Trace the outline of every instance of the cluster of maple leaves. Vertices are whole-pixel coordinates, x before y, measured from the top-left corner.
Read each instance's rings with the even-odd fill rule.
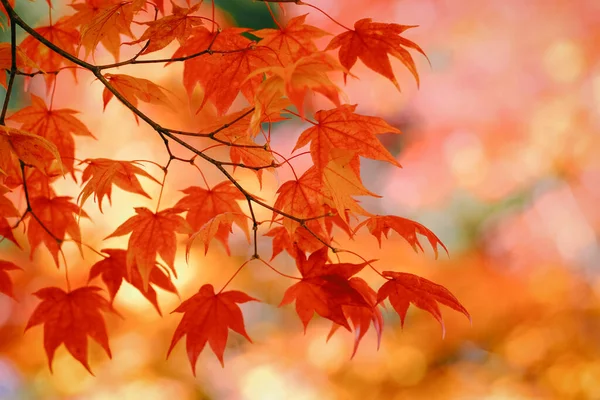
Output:
[[[266,1],[279,29],[219,28],[202,8],[202,1],[173,2],[166,8],[162,0],[78,0],[69,5],[74,12],[44,26],[31,27],[13,10],[14,2],[0,0],[12,41],[0,44],[0,83],[8,90],[0,118],[0,236],[22,249],[27,241],[32,254],[42,243],[60,266],[61,246],[67,238],[83,246],[78,220],[89,217],[82,207],[91,196],[102,212],[103,199],[110,200],[113,187],[148,197],[137,178],[141,177],[165,185],[134,162],[104,158],[86,159],[76,157],[74,135],[94,138],[93,133],[77,118],[77,110],[53,108],[51,100],[57,73],[92,73],[103,86],[104,108],[115,97],[140,120],[150,125],[164,141],[169,159],[163,167],[165,178],[171,161],[193,164],[198,157],[223,173],[224,181],[210,188],[207,184],[183,188],[184,196],[172,207],[154,211],[141,207],[106,238],[130,235],[127,249],[105,249],[96,252],[101,259],[90,267],[89,282],[101,277],[109,296],[97,284],[74,288],[43,287],[33,294],[42,300],[31,316],[26,328],[44,324],[44,345],[51,369],[54,353],[61,344],[88,370],[87,341],[90,336],[111,355],[103,314],[116,312],[111,305],[124,280],[135,287],[160,311],[155,288],[177,293],[173,281],[178,235],[188,235],[186,255],[194,242],[202,242],[206,250],[213,239],[221,241],[228,253],[228,240],[234,224],[242,230],[255,248],[251,258],[277,270],[258,255],[256,243],[260,224],[253,211],[260,206],[272,210],[271,229],[263,234],[272,238],[272,259],[284,252],[295,259],[300,277],[286,290],[280,306],[293,303],[305,329],[315,313],[333,322],[332,335],[340,326],[355,333],[354,353],[371,324],[380,338],[383,326],[380,304],[388,298],[403,323],[410,303],[429,312],[443,325],[438,302],[469,316],[467,311],[447,289],[423,278],[403,272],[377,271],[373,263],[350,251],[335,248],[334,233],[344,232],[351,237],[364,226],[379,242],[393,230],[422,251],[418,235],[426,236],[436,253],[440,240],[421,224],[401,217],[371,215],[353,196],[377,196],[364,187],[360,173],[360,156],[400,165],[377,138],[377,134],[401,132],[380,118],[356,113],[356,106],[340,102],[341,89],[331,78],[338,73],[346,79],[358,59],[398,87],[388,56],[397,57],[418,80],[417,72],[409,49],[424,53],[417,45],[400,35],[411,26],[361,19],[351,29],[346,27],[321,50],[314,42],[331,34],[307,24],[305,14],[280,23]],[[258,300],[238,290],[216,291],[211,284],[203,284],[195,295],[184,301],[174,312],[184,313],[167,353],[186,335],[187,352],[194,372],[197,358],[207,342],[222,364],[229,328],[249,339],[239,304]],[[114,72],[121,66],[149,63],[166,64],[184,62],[182,82],[190,96],[199,85],[203,92],[202,108],[211,103],[218,115],[192,133],[163,127],[139,109],[139,102],[171,106],[167,90],[149,80]],[[290,161],[271,148],[271,123],[296,117],[311,125],[299,136],[294,151],[308,146],[313,166],[297,175]],[[280,185],[272,205],[246,189],[235,179],[235,167],[253,170],[259,179],[285,165],[292,167],[294,178]],[[30,105],[7,114],[8,100],[15,91],[16,75],[43,75],[50,101],[30,94]],[[216,159],[208,150],[199,150],[185,140],[189,137],[204,137],[230,149],[229,160]],[[83,186],[77,199],[57,194],[52,183],[68,174]],[[9,271],[21,269],[10,261],[0,261],[0,292],[14,296]],[[316,92],[331,101],[332,108],[307,114],[307,99]],[[379,273],[385,283],[376,291],[356,274],[368,266]],[[358,264],[330,262],[329,254],[347,251],[362,259]],[[94,54],[104,49],[114,56],[115,64],[93,65]],[[175,42],[180,46],[170,58],[152,58],[152,54]],[[140,46],[140,51],[131,59],[119,60],[122,46]],[[229,111],[239,93],[248,101],[245,108]],[[138,38],[130,29],[134,22],[146,28]],[[18,240],[13,233],[26,225],[26,238]],[[28,33],[20,43],[15,42],[17,28]],[[289,5],[319,10],[316,6],[297,1]],[[188,158],[173,154],[176,145]]]

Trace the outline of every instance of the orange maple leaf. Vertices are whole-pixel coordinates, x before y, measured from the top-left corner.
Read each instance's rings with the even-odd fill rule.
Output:
[[[254,116],[250,114],[251,108],[246,108],[232,114],[216,118],[209,124],[202,127],[198,133],[209,133],[216,132],[213,138],[236,145],[230,147],[230,156],[232,163],[245,165],[251,167],[263,167],[271,165],[275,162],[272,153],[268,150],[268,146],[260,146],[252,138],[253,134],[251,126],[251,121]],[[271,114],[267,115],[261,114],[262,118],[270,118],[272,123],[282,119],[277,115]],[[261,184],[262,178],[263,168],[255,171]],[[271,110],[263,110],[264,113],[273,111]],[[278,110],[273,113],[277,114]]]
[[[93,0],[82,3],[70,4],[77,12],[70,17],[70,23],[76,26],[80,26],[81,36],[81,40],[79,46],[83,46],[86,51],[86,58],[91,51],[93,53],[100,42],[112,54],[116,61],[119,61],[120,48],[121,42],[120,35],[125,35],[134,38],[130,28],[135,12],[139,10],[135,2],[128,2],[105,0]]]
[[[25,330],[40,324],[44,324],[44,346],[48,359],[49,368],[52,373],[52,363],[56,349],[63,343],[71,355],[78,361],[93,375],[88,363],[87,348],[87,336],[89,336],[102,346],[110,359],[111,354],[107,332],[104,320],[101,312],[112,312],[116,314],[109,302],[96,292],[102,290],[95,286],[86,286],[67,292],[57,287],[47,287],[39,290],[33,294],[42,300],[31,316],[26,326]]]
[[[0,13],[5,16],[8,24],[10,24],[10,21],[8,17],[8,14],[3,4],[0,4]],[[14,9],[15,0],[8,0],[9,5]],[[4,29],[4,27],[1,21],[0,22],[0,29]]]
[[[28,216],[29,222],[27,233],[31,248],[31,257],[38,246],[43,243],[52,255],[57,266],[59,265],[58,256],[59,250],[67,234],[72,238],[81,250],[81,238],[80,229],[75,216],[82,216],[88,218],[87,214],[76,205],[70,202],[71,197],[64,196],[51,198],[43,197],[37,197],[30,199],[31,209],[37,218],[32,218],[30,213]]]
[[[326,197],[322,190],[322,181],[319,176],[315,173],[315,169],[311,168],[304,173],[299,179],[291,180],[284,183],[280,186],[277,192],[278,196],[274,204],[275,208],[289,214],[301,219],[315,218],[320,216],[325,215],[325,204],[331,201]],[[298,222],[284,216],[283,225],[291,235],[300,226]],[[314,232],[323,238],[323,220],[319,219],[319,224],[321,228]],[[273,220],[279,215],[274,212],[272,218]]]
[[[350,70],[359,58],[367,67],[391,80],[400,91],[399,85],[393,73],[388,54],[397,58],[410,70],[419,85],[419,78],[413,58],[405,48],[411,48],[426,56],[422,49],[415,43],[400,36],[406,30],[416,26],[403,25],[391,23],[375,23],[369,17],[356,22],[354,26],[355,30],[346,31],[333,38],[325,50],[332,50],[340,47],[339,54],[339,60],[346,69]]]
[[[32,36],[28,35],[21,43],[20,46],[24,53],[42,70],[48,72],[53,72],[57,71],[64,66],[73,66],[75,65],[59,54],[51,50]],[[72,24],[69,20],[70,17],[63,17],[51,25],[36,28],[35,31],[64,51],[73,55],[77,55],[76,47],[80,41],[80,36],[79,32]],[[56,74],[48,74],[43,76],[46,82],[46,87],[49,92],[56,78]],[[32,66],[24,66],[24,72],[33,72]],[[76,69],[72,68],[73,77]]]
[[[43,99],[32,94],[31,96],[32,104],[14,113],[9,119],[21,123],[21,129],[40,136],[51,142],[56,146],[66,172],[74,172],[75,143],[72,135],[87,136],[94,137],[85,125],[73,115],[79,112],[71,109],[49,109]]]
[[[12,67],[11,44],[9,43],[0,43],[0,71],[8,70]],[[24,51],[18,46],[16,46],[16,65],[18,69],[23,69],[27,67],[32,68],[40,69],[34,61],[30,59]],[[4,86],[5,90],[7,87],[6,74],[0,74],[0,85]]]
[[[126,250],[118,249],[104,249],[101,251],[109,256],[91,266],[89,274],[88,283],[96,277],[100,275],[107,288],[112,303],[124,280],[136,288],[155,308],[160,316],[162,314],[158,304],[156,290],[150,285],[153,285],[166,291],[177,294],[177,290],[167,275],[156,265],[151,271],[149,277],[149,284],[147,290],[144,290],[141,276],[136,264],[131,269],[131,276],[127,272]]]
[[[122,74],[105,74],[104,76],[110,83],[122,96],[134,106],[137,107],[138,100],[151,104],[162,105],[173,108],[173,106],[164,92],[165,89],[149,80]],[[106,86],[102,93],[104,110],[109,102],[114,95]]]
[[[355,338],[353,350],[351,358],[353,358],[362,339],[372,323],[377,335],[377,348],[379,349],[383,327],[383,317],[378,305],[376,292],[362,279],[357,277],[349,278],[349,284],[360,293],[370,307],[358,306],[343,306],[342,308],[346,317],[350,319],[354,332]],[[337,331],[340,326],[334,322],[327,338],[328,339]]]
[[[252,41],[240,35],[250,30],[239,28],[225,28],[214,40],[214,34],[203,27],[199,27],[194,30],[194,34],[172,56],[178,57],[191,55],[207,49],[212,41],[211,50],[217,54],[206,54],[186,60],[184,64],[184,85],[190,95],[198,82],[204,89],[204,97],[200,109],[209,101],[215,105],[219,115],[225,114],[230,107],[240,91],[250,103],[254,101],[256,90],[263,80],[262,76],[249,76],[253,71],[275,64],[277,60],[273,51],[265,47],[255,47]]]
[[[290,235],[288,229],[282,226],[271,229],[270,231],[264,234],[264,236],[268,236],[273,238],[272,247],[272,255],[271,260],[273,259],[284,250],[288,252],[291,256],[295,256],[295,245],[303,252],[313,253],[323,247],[323,242],[320,241],[312,234],[307,230],[309,229],[314,232],[322,232],[322,227],[317,220],[312,220],[305,223],[306,228],[301,226],[296,229],[292,235]],[[322,240],[329,244],[329,238],[323,237]]]
[[[137,214],[123,223],[111,234],[107,238],[122,236],[131,233],[127,251],[127,265],[128,273],[131,273],[132,268],[137,265],[142,281],[144,290],[148,290],[148,286],[152,270],[155,266],[157,253],[163,259],[176,276],[174,265],[177,243],[175,233],[190,233],[191,229],[186,221],[178,214],[184,211],[183,209],[171,208],[155,213],[144,207],[139,207],[134,209]]]
[[[20,216],[19,212],[11,201],[4,195],[10,191],[10,190],[1,184],[0,185],[0,237],[10,240],[18,246],[19,246],[12,232],[12,227],[8,222],[7,218],[16,218]],[[0,243],[2,240],[0,238]]]
[[[208,341],[212,350],[224,367],[223,357],[228,337],[228,330],[231,329],[245,337],[248,341],[252,342],[245,329],[243,317],[238,304],[258,300],[240,291],[228,291],[215,294],[213,286],[209,284],[204,284],[195,295],[185,301],[172,312],[185,313],[174,333],[167,355],[167,358],[177,343],[183,336],[187,335],[186,346],[188,357],[195,377],[195,366],[198,357]]]
[[[371,192],[364,187],[360,178],[360,172],[359,159],[357,155],[347,151],[333,148],[330,155],[330,159],[323,171],[322,177],[323,181],[323,192],[325,196],[331,198],[330,206],[348,223],[348,216],[346,210],[353,214],[368,215],[372,215],[362,208],[351,196],[365,196],[382,197]]]
[[[43,171],[55,160],[62,167],[61,157],[56,145],[44,138],[38,135],[18,129],[0,125],[0,154],[3,160],[10,158],[9,153],[13,153],[16,157],[25,163]]]
[[[178,40],[179,44],[182,46],[192,33],[194,27],[202,25],[202,17],[191,16],[190,14],[197,12],[201,5],[201,2],[189,8],[183,8],[178,6],[172,2],[172,15],[169,15],[155,21],[145,22],[148,27],[140,38],[131,42],[125,44],[134,44],[149,40],[150,42],[142,54],[150,53],[162,49],[168,45],[174,40]]]
[[[217,215],[204,224],[200,229],[192,234],[189,239],[186,246],[186,258],[188,260],[192,245],[196,239],[200,240],[204,245],[205,249],[205,255],[207,254],[210,242],[215,237],[220,239],[219,234],[222,238],[224,231],[227,235],[232,232],[232,226],[236,219],[242,218],[246,219],[246,216],[242,214],[226,213]],[[228,255],[231,254],[227,245],[226,250]]]
[[[109,159],[99,158],[97,159],[87,159],[82,162],[88,164],[84,170],[82,176],[82,184],[87,183],[78,197],[78,203],[82,206],[89,197],[94,193],[94,201],[96,199],[100,210],[102,213],[102,200],[105,195],[111,205],[112,184],[123,190],[142,195],[148,198],[150,197],[143,189],[139,181],[136,176],[136,174],[152,180],[157,183],[161,183],[142,169],[135,165],[135,162],[113,160]]]
[[[382,243],[381,240],[382,233],[387,239],[390,228],[400,234],[417,252],[417,248],[424,251],[416,234],[424,235],[429,241],[435,253],[435,257],[438,258],[438,244],[448,253],[447,248],[434,233],[420,223],[404,218],[396,216],[373,216],[360,223],[356,228],[355,232],[366,225],[370,232],[378,241],[380,248]]]
[[[217,232],[213,236],[220,240],[229,255],[228,237],[231,232],[232,223],[235,223],[245,234],[249,241],[250,235],[248,225],[248,221],[237,201],[246,199],[244,195],[229,181],[225,181],[218,184],[211,189],[204,189],[200,187],[192,186],[181,191],[187,195],[179,200],[174,207],[180,209],[187,210],[186,220],[189,224],[194,232],[199,231],[204,225],[215,217],[222,214],[228,213],[232,217],[219,222]]]
[[[378,291],[377,296],[377,302],[380,303],[389,297],[390,302],[400,317],[402,328],[408,308],[411,303],[417,307],[429,312],[442,325],[442,336],[445,337],[445,327],[439,307],[438,302],[464,314],[471,322],[471,318],[468,312],[451,292],[444,287],[421,277],[408,273],[388,271],[384,271],[382,275],[389,279]]]
[[[256,36],[262,39],[259,43],[260,46],[268,47],[274,50],[282,64],[285,65],[295,62],[300,58],[309,55],[318,51],[316,46],[314,40],[331,34],[313,26],[305,24],[305,20],[308,14],[304,14],[290,19],[285,26],[280,29],[263,29],[252,32],[252,35]]]
[[[307,56],[302,57],[292,64],[282,66],[274,66],[258,69],[250,75],[250,80],[261,76],[265,73],[271,76],[262,82],[255,92],[254,103],[260,108],[264,108],[263,99],[269,99],[286,96],[292,104],[296,106],[300,115],[304,117],[304,102],[309,91],[317,92],[325,96],[337,106],[340,106],[339,94],[342,90],[330,80],[328,73],[338,71],[347,71],[335,59],[324,53],[314,53]]]
[[[331,152],[334,148],[354,151],[357,155],[372,159],[386,161],[394,165],[401,166],[376,137],[377,134],[390,133],[401,133],[399,129],[393,127],[379,117],[366,116],[355,113],[356,105],[343,105],[334,109],[318,111],[315,115],[316,123],[301,134],[295,146],[294,151],[310,143],[310,150],[313,162],[318,171],[322,172],[329,161]]]
[[[297,249],[296,264],[298,269],[302,275],[302,280],[287,289],[279,306],[287,305],[296,300],[296,311],[304,326],[305,332],[314,312],[350,330],[347,319],[343,311],[342,306],[349,306],[370,307],[362,295],[348,281],[353,275],[361,271],[368,263],[356,264],[347,263],[331,264],[326,264],[328,247],[324,247],[310,255],[308,260],[303,252]]]
[[[0,292],[14,299],[13,284],[11,279],[7,271],[16,270],[23,270],[13,263],[5,260],[0,260]]]

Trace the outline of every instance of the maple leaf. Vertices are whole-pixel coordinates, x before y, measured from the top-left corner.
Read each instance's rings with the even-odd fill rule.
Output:
[[[28,216],[29,222],[27,234],[31,249],[31,257],[38,246],[43,243],[52,255],[57,266],[59,265],[58,257],[58,253],[67,233],[78,246],[81,252],[81,238],[80,229],[75,216],[82,216],[88,218],[87,214],[76,205],[70,202],[71,197],[63,196],[54,198],[40,197],[35,197],[30,199],[31,209],[37,218],[32,218],[30,213]]]
[[[105,74],[104,76],[117,91],[136,108],[138,104],[138,100],[152,104],[168,106],[172,108],[173,106],[164,92],[165,89],[149,80],[122,74]],[[104,107],[105,110],[109,101],[113,98],[114,94],[105,86],[102,94]]]
[[[295,244],[301,251],[311,253],[316,251],[323,247],[323,242],[319,241],[316,237],[309,232],[308,229],[317,232],[321,231],[322,227],[317,219],[305,222],[306,228],[301,226],[296,229],[291,236],[287,228],[282,226],[273,228],[263,236],[268,236],[273,238],[272,249],[272,255],[271,260],[273,259],[284,250],[288,252],[291,256],[295,256],[296,252],[294,246]],[[329,243],[328,237],[322,239],[327,243]]]
[[[424,251],[416,234],[424,235],[429,241],[435,253],[435,257],[438,258],[438,244],[448,253],[447,248],[434,233],[421,224],[405,218],[394,216],[374,216],[362,222],[356,227],[355,232],[366,225],[369,231],[378,241],[381,248],[381,239],[382,233],[387,239],[390,229],[394,230],[404,238],[412,247],[416,252],[418,247],[422,251]]]
[[[40,136],[53,143],[56,147],[61,157],[62,163],[65,168],[65,172],[74,172],[75,143],[72,135],[87,136],[94,137],[85,125],[73,115],[79,112],[71,109],[49,109],[43,99],[32,94],[31,96],[32,104],[12,114],[10,119],[22,124],[21,129]]]
[[[139,39],[126,44],[134,44],[149,40],[150,42],[142,54],[150,53],[162,49],[168,45],[174,40],[178,40],[179,44],[183,45],[188,38],[193,33],[193,28],[202,24],[202,17],[189,16],[198,11],[201,5],[201,2],[189,8],[182,8],[172,2],[172,14],[157,20],[143,23],[149,27]]]
[[[349,284],[360,293],[370,307],[346,306],[342,307],[345,315],[350,319],[354,332],[355,338],[353,350],[351,358],[353,358],[362,339],[372,323],[377,335],[377,348],[379,349],[383,327],[383,317],[378,307],[377,296],[376,292],[362,279],[357,277],[349,278]],[[338,329],[340,326],[334,322],[327,338],[328,340]]]
[[[248,219],[244,215],[237,201],[246,199],[244,195],[229,181],[225,181],[218,184],[211,189],[204,189],[200,187],[192,186],[181,191],[187,195],[179,200],[174,207],[178,209],[182,209],[187,211],[186,220],[189,224],[194,232],[199,231],[204,225],[217,216],[223,214],[231,215],[224,220],[219,220],[217,232],[210,237],[215,237],[221,242],[229,255],[228,239],[233,222],[243,231],[249,241],[250,235],[248,225]]]
[[[445,337],[445,327],[439,307],[437,303],[440,303],[462,313],[471,321],[469,313],[449,290],[442,286],[426,279],[412,274],[400,272],[385,271],[381,274],[389,280],[378,290],[377,297],[377,302],[380,303],[389,297],[390,302],[400,317],[402,327],[404,326],[404,322],[408,308],[411,303],[417,307],[429,312],[439,322],[442,327],[442,336]]]
[[[82,175],[82,184],[86,184],[78,198],[78,203],[82,206],[89,197],[94,193],[94,201],[96,199],[100,210],[102,213],[102,200],[105,195],[111,205],[112,184],[123,190],[144,196],[148,198],[150,197],[143,189],[136,175],[142,176],[160,184],[160,182],[142,169],[135,165],[135,162],[113,160],[109,159],[99,158],[97,159],[87,159],[82,162],[87,164]]]
[[[391,23],[378,23],[369,18],[365,18],[356,22],[354,26],[355,30],[346,31],[333,38],[325,50],[332,50],[340,47],[339,54],[340,63],[349,71],[359,58],[367,67],[389,79],[400,90],[399,85],[393,73],[388,54],[397,58],[407,67],[419,85],[419,78],[414,61],[411,55],[405,48],[411,48],[426,56],[422,49],[415,43],[400,36],[406,30],[416,26],[403,25]]]
[[[382,144],[375,135],[386,133],[402,133],[398,129],[391,126],[381,118],[361,115],[354,113],[357,105],[343,105],[334,109],[318,111],[315,115],[316,123],[301,134],[293,151],[305,146],[310,142],[310,153],[317,171],[322,172],[329,161],[331,152],[334,148],[354,151],[357,155],[372,159],[386,161],[397,166],[401,166]]]
[[[209,133],[216,132],[213,137],[219,140],[230,143],[236,146],[230,146],[230,157],[232,162],[236,164],[241,164],[251,167],[262,167],[273,165],[275,161],[271,152],[264,146],[259,146],[252,138],[251,126],[250,126],[253,115],[250,114],[251,108],[245,108],[235,113],[217,118],[210,124],[203,127],[199,130],[199,133]],[[262,176],[263,168],[255,171],[260,182],[262,183]],[[282,120],[278,116],[272,115],[272,122]],[[271,110],[263,110],[267,113]]]
[[[7,271],[16,270],[23,270],[13,263],[5,260],[0,260],[0,292],[14,299],[13,284]]]
[[[289,304],[296,300],[296,311],[304,326],[305,331],[314,312],[350,330],[347,320],[342,308],[344,306],[350,306],[369,307],[369,305],[361,294],[349,283],[348,279],[363,269],[368,263],[356,264],[345,263],[333,264],[326,264],[328,247],[324,247],[310,255],[308,260],[303,252],[297,249],[296,264],[303,278],[297,283],[288,288],[285,293],[279,307]]]
[[[204,245],[205,249],[205,256],[208,251],[210,241],[219,235],[223,236],[224,231],[227,235],[232,232],[232,224],[240,217],[246,219],[244,214],[222,213],[217,215],[204,224],[201,228],[190,236],[186,246],[186,259],[188,259],[192,244],[198,238]],[[225,245],[228,256],[230,254],[229,247]]]
[[[144,289],[142,279],[139,271],[137,265],[133,265],[131,269],[131,274],[127,274],[127,251],[120,249],[103,249],[102,252],[109,255],[108,257],[94,264],[91,268],[89,274],[88,282],[100,275],[107,288],[112,303],[124,280],[136,288],[155,308],[160,316],[162,314],[158,304],[156,290],[150,285],[154,285],[164,290],[172,293],[177,294],[177,290],[167,275],[156,265],[151,271],[149,277],[149,284],[147,290]]]
[[[342,150],[333,148],[331,153],[329,162],[323,171],[323,193],[332,198],[331,205],[337,211],[339,215],[344,217],[346,222],[349,220],[345,210],[355,214],[372,215],[360,207],[357,202],[351,196],[366,196],[381,197],[367,190],[362,183],[359,175],[359,159],[355,154]]]
[[[95,50],[99,43],[102,43],[105,48],[112,54],[116,61],[119,61],[119,57],[121,41],[120,35],[125,35],[133,38],[134,36],[130,28],[137,7],[135,2],[130,2],[99,0],[82,2],[69,5],[77,11],[71,18],[71,23],[81,27],[81,38],[80,45],[86,49],[86,57]]]
[[[282,64],[285,65],[295,62],[300,58],[309,55],[318,51],[316,46],[314,40],[331,34],[316,27],[304,23],[308,14],[304,14],[290,19],[285,26],[280,29],[263,29],[251,32],[253,35],[262,39],[259,43],[260,46],[268,47],[274,50]]]
[[[49,368],[52,373],[52,363],[56,349],[63,343],[71,355],[78,361],[93,375],[88,363],[87,348],[87,337],[90,337],[100,344],[110,358],[112,358],[105,323],[101,312],[112,312],[116,314],[107,300],[97,293],[101,288],[94,286],[86,286],[67,292],[57,287],[47,287],[39,290],[33,294],[42,301],[33,312],[26,326],[25,330],[40,324],[44,324],[44,347],[47,355]]]
[[[0,4],[0,13],[4,15],[6,18],[8,24],[10,25],[10,19],[8,18],[8,14],[3,4]],[[15,0],[8,0],[9,5],[14,9]],[[1,21],[0,22],[0,29],[4,30],[4,27]]]
[[[204,284],[195,295],[185,301],[172,312],[185,313],[174,333],[167,355],[167,358],[179,340],[186,335],[186,349],[194,376],[196,375],[195,366],[198,357],[208,341],[212,350],[224,367],[223,357],[228,335],[229,328],[245,337],[248,341],[252,342],[245,329],[242,312],[237,304],[258,300],[240,291],[228,291],[215,294],[213,286],[209,284]]]
[[[329,79],[328,72],[347,71],[335,59],[324,53],[315,53],[303,57],[294,62],[283,67],[279,66],[274,66],[258,69],[250,75],[251,80],[265,73],[272,75],[262,82],[255,92],[254,102],[264,109],[261,99],[270,99],[279,96],[286,96],[293,105],[297,108],[300,115],[304,117],[304,106],[305,98],[309,90],[322,94],[336,105],[340,106],[339,94],[342,90]]]
[[[328,201],[322,191],[322,181],[312,168],[304,173],[299,179],[291,180],[284,183],[280,186],[277,192],[278,196],[274,204],[275,208],[298,218],[303,219],[314,218],[320,216],[325,215],[325,203]],[[292,235],[299,225],[298,222],[288,218],[284,218],[283,225]],[[323,236],[323,228],[313,232],[321,237]],[[273,221],[277,215],[274,211],[272,219]],[[320,223],[323,226],[322,220]]]
[[[0,125],[0,154],[5,153],[12,153],[27,165],[30,165],[43,171],[53,160],[57,160],[62,167],[62,161],[56,145],[41,136],[28,132],[22,130]]]
[[[184,61],[184,85],[190,95],[198,82],[204,90],[204,96],[200,109],[209,101],[215,105],[218,115],[225,115],[240,91],[248,101],[253,102],[258,87],[264,78],[257,75],[249,77],[250,74],[259,69],[275,64],[277,61],[273,51],[265,47],[255,47],[252,41],[240,35],[250,30],[238,28],[226,28],[216,36],[203,27],[199,27],[194,30],[194,34],[174,53],[172,57],[180,57],[195,54],[207,49],[212,41],[211,51],[219,53],[201,55]]]
[[[11,43],[0,43],[0,71],[8,70],[12,67]],[[34,61],[30,59],[24,51],[18,46],[16,46],[16,65],[18,69],[31,68],[40,69]],[[0,74],[0,86],[1,84],[6,90],[7,88],[6,74]]]
[[[43,37],[64,51],[73,55],[77,55],[76,47],[80,41],[80,33],[72,24],[69,20],[70,17],[63,17],[51,25],[36,28],[35,31]],[[57,71],[64,66],[74,66],[74,64],[59,54],[51,50],[32,36],[28,36],[21,42],[20,47],[30,60],[37,65],[42,70],[48,72],[53,72]],[[43,76],[46,82],[46,90],[50,90],[56,78],[56,74],[48,74]],[[23,72],[33,72],[33,68],[26,66]],[[73,77],[76,69],[72,68]]]
[[[105,239],[131,234],[128,244],[126,265],[129,272],[137,265],[142,281],[144,290],[148,290],[150,275],[156,263],[157,253],[163,259],[176,276],[174,265],[177,244],[175,233],[190,233],[190,228],[187,222],[178,214],[184,211],[183,209],[171,208],[155,213],[144,207],[134,208],[137,214],[123,223],[111,234]]]
[[[5,195],[10,190],[1,184],[0,185],[0,237],[10,240],[18,246],[19,246],[12,232],[12,227],[8,222],[7,218],[16,218],[20,216],[20,214],[13,204]]]

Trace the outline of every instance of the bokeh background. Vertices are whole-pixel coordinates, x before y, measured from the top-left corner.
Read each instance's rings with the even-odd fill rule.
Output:
[[[382,116],[405,133],[382,138],[404,167],[398,170],[376,162],[365,162],[363,178],[369,190],[384,196],[380,201],[363,200],[371,212],[409,217],[425,224],[441,238],[451,253],[436,260],[430,250],[416,255],[408,244],[393,234],[380,251],[374,238],[363,236],[340,243],[378,261],[380,269],[412,272],[449,287],[472,314],[473,326],[461,315],[444,308],[447,333],[444,340],[436,320],[423,311],[411,308],[403,331],[390,307],[385,314],[385,329],[379,351],[374,332],[368,332],[354,359],[350,360],[353,336],[340,330],[326,344],[329,322],[314,318],[305,335],[292,307],[276,308],[288,282],[257,264],[245,269],[229,287],[242,290],[264,301],[242,305],[252,344],[232,333],[223,369],[208,349],[199,357],[197,378],[192,376],[182,342],[165,362],[166,351],[180,314],[169,314],[180,302],[176,295],[160,293],[162,319],[136,290],[124,285],[114,304],[125,318],[107,317],[113,357],[110,361],[95,342],[89,346],[93,378],[61,347],[54,360],[54,375],[48,371],[40,327],[23,334],[24,324],[38,301],[29,294],[47,284],[64,285],[64,278],[45,251],[37,251],[32,260],[6,241],[0,243],[1,257],[20,263],[26,271],[13,273],[19,302],[0,296],[0,399],[250,399],[600,399],[600,254],[597,235],[600,230],[600,5],[597,0],[490,0],[483,2],[464,0],[323,0],[316,3],[346,26],[363,17],[418,26],[405,34],[425,49],[431,63],[419,56],[420,89],[398,61],[393,63],[403,91],[358,63],[353,71],[361,80],[349,80],[345,88],[351,103],[358,103],[360,113]],[[114,100],[102,113],[101,85],[82,72],[75,88],[71,76],[61,73],[54,105],[75,108],[99,140],[77,142],[79,156],[166,161],[161,142]],[[215,242],[206,257],[198,248],[187,265],[181,248],[178,254],[180,298],[190,297],[204,282],[220,287],[251,253],[240,231],[231,240],[232,258]],[[102,216],[91,201],[85,206],[94,222],[82,220],[85,241],[96,248],[126,246],[126,238],[101,241],[140,206],[155,206],[155,202],[117,190]],[[218,19],[224,24],[240,23],[258,28],[273,25],[263,4],[242,0],[222,0]],[[181,65],[164,68],[122,68],[119,72],[150,78],[170,88],[183,102],[186,98],[180,83]],[[181,166],[168,179],[165,208],[182,196],[177,190],[199,183],[199,175]],[[66,246],[72,282],[85,285],[90,264],[99,259],[88,251],[82,260],[75,247]],[[160,121],[190,129],[213,112],[166,114],[161,108],[143,108]],[[276,145],[289,150],[305,126],[296,120],[276,127],[273,134]],[[281,20],[309,12],[308,22],[336,34],[341,28],[308,7],[291,6]],[[18,5],[30,23],[47,23],[47,5],[39,1]],[[264,197],[271,199],[277,183],[289,178],[285,173],[265,178]],[[58,180],[59,191],[77,196],[79,188],[71,182]],[[281,270],[293,271],[293,262],[282,255],[273,261]],[[257,178],[242,172],[239,176],[243,184],[258,191]],[[45,95],[43,82],[35,78],[30,85],[30,92]],[[143,185],[154,199],[160,188],[146,180]],[[261,254],[270,255],[270,239],[262,238]],[[216,183],[223,179],[206,166],[209,181]],[[69,9],[55,0],[54,17]],[[112,62],[110,56],[100,52],[96,61]],[[147,169],[158,177],[161,171],[148,165]],[[14,100],[26,104],[26,93]],[[172,45],[164,53],[169,55],[177,48]]]

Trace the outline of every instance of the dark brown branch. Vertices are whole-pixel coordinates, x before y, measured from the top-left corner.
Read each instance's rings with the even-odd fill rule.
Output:
[[[11,29],[11,65],[5,99],[4,100],[1,113],[0,114],[0,124],[3,125],[5,124],[5,119],[9,104],[15,77],[17,69],[16,56],[16,27],[13,21],[9,14],[9,18]]]

